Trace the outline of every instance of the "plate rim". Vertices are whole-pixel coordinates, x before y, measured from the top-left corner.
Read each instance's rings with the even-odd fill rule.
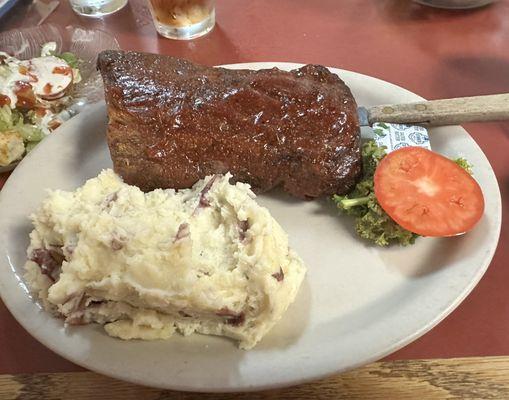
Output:
[[[12,305],[6,300],[2,290],[0,296],[11,314],[32,337],[57,354],[74,363],[101,374],[137,384],[166,389],[196,392],[222,393],[243,391],[248,392],[281,388],[306,383],[341,373],[380,359],[396,351],[420,337],[429,331],[454,311],[473,290],[485,273],[491,262],[499,242],[501,226],[501,201],[500,188],[491,164],[478,144],[472,139],[473,143],[486,160],[495,179],[497,194],[496,203],[498,210],[496,232],[496,243],[490,251],[486,253],[484,265],[477,269],[476,273],[453,302],[432,320],[419,330],[409,335],[383,350],[346,367],[342,367],[323,373],[310,373],[303,377],[294,377],[281,380],[276,383],[252,386],[247,383],[239,383],[235,386],[220,386],[209,388],[176,384],[166,385],[162,383],[158,384],[134,377],[128,373],[121,374],[116,371],[107,370],[74,356],[70,356],[56,345],[38,337],[25,327],[25,323],[11,309]],[[285,62],[252,62],[246,63],[225,64],[217,66],[232,69],[239,69],[246,68],[255,70],[265,68],[278,67],[282,69],[290,69],[297,68],[305,64]],[[331,71],[338,74],[347,73],[356,75],[360,78],[365,77],[378,80],[385,85],[389,85],[398,90],[402,90],[415,97],[423,98],[415,93],[392,83],[375,77],[353,71],[332,67],[326,67]],[[90,105],[84,110],[83,114],[104,107],[104,100]],[[19,169],[17,167],[4,185],[10,186],[11,177],[15,177]],[[0,193],[0,204],[3,197],[3,189]],[[462,128],[465,133],[471,138],[467,131]]]

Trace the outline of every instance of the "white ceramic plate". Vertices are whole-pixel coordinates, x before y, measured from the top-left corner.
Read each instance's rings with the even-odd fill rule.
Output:
[[[481,223],[471,232],[461,237],[442,239],[419,238],[415,246],[380,249],[366,244],[354,235],[351,218],[338,216],[333,206],[325,201],[302,202],[279,193],[260,196],[259,200],[288,231],[291,244],[307,263],[308,273],[296,300],[278,325],[251,351],[241,351],[228,339],[196,335],[186,338],[177,335],[166,341],[123,341],[108,337],[100,326],[92,325],[64,329],[62,321],[48,316],[29,296],[22,277],[22,272],[30,227],[28,216],[41,202],[46,188],[72,190],[111,165],[105,138],[106,116],[104,104],[96,104],[70,121],[48,138],[22,161],[0,193],[0,292],[5,303],[16,318],[35,338],[60,355],[89,369],[118,378],[156,387],[198,391],[236,391],[273,388],[294,384],[350,369],[380,358],[400,348],[425,333],[452,311],[474,287],[488,266],[497,244],[501,221],[501,201],[496,179],[487,159],[465,130],[457,126],[432,130],[432,148],[450,157],[464,156],[474,164],[474,174],[485,193],[486,211]],[[386,82],[352,72],[332,69],[347,82],[360,105],[368,105],[421,100],[418,96]],[[283,63],[254,63],[228,66],[232,68],[295,68],[300,65]]]

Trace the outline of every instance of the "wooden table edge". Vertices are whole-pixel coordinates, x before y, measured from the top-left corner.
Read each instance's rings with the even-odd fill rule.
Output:
[[[81,399],[161,399],[275,399],[420,399],[498,399],[509,398],[509,356],[493,356],[489,357],[477,357],[437,359],[403,360],[373,363],[358,369],[317,381],[288,388],[260,392],[220,394],[210,393],[202,394],[180,392],[150,388],[121,381],[91,372],[38,373],[34,374],[0,375],[0,399],[7,399]]]

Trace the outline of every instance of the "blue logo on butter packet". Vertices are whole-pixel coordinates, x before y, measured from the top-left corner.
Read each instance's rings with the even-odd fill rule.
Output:
[[[393,149],[394,150],[396,150],[404,147],[408,147],[410,146],[409,144],[405,142],[401,142],[401,143],[396,144]]]
[[[419,145],[429,142],[429,137],[421,132],[414,131],[408,135],[409,140],[416,145]]]

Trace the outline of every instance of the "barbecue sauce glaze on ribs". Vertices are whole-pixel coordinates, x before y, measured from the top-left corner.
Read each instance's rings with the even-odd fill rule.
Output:
[[[235,180],[250,183],[255,191],[262,192],[280,185],[289,193],[300,198],[312,198],[350,191],[361,173],[360,132],[355,101],[349,89],[341,79],[322,66],[309,65],[287,72],[275,68],[256,71],[206,67],[170,56],[109,50],[99,54],[98,67],[103,77],[109,120],[107,137],[115,171],[128,183],[147,191],[157,188],[188,188],[201,178],[211,174],[231,172]]]

